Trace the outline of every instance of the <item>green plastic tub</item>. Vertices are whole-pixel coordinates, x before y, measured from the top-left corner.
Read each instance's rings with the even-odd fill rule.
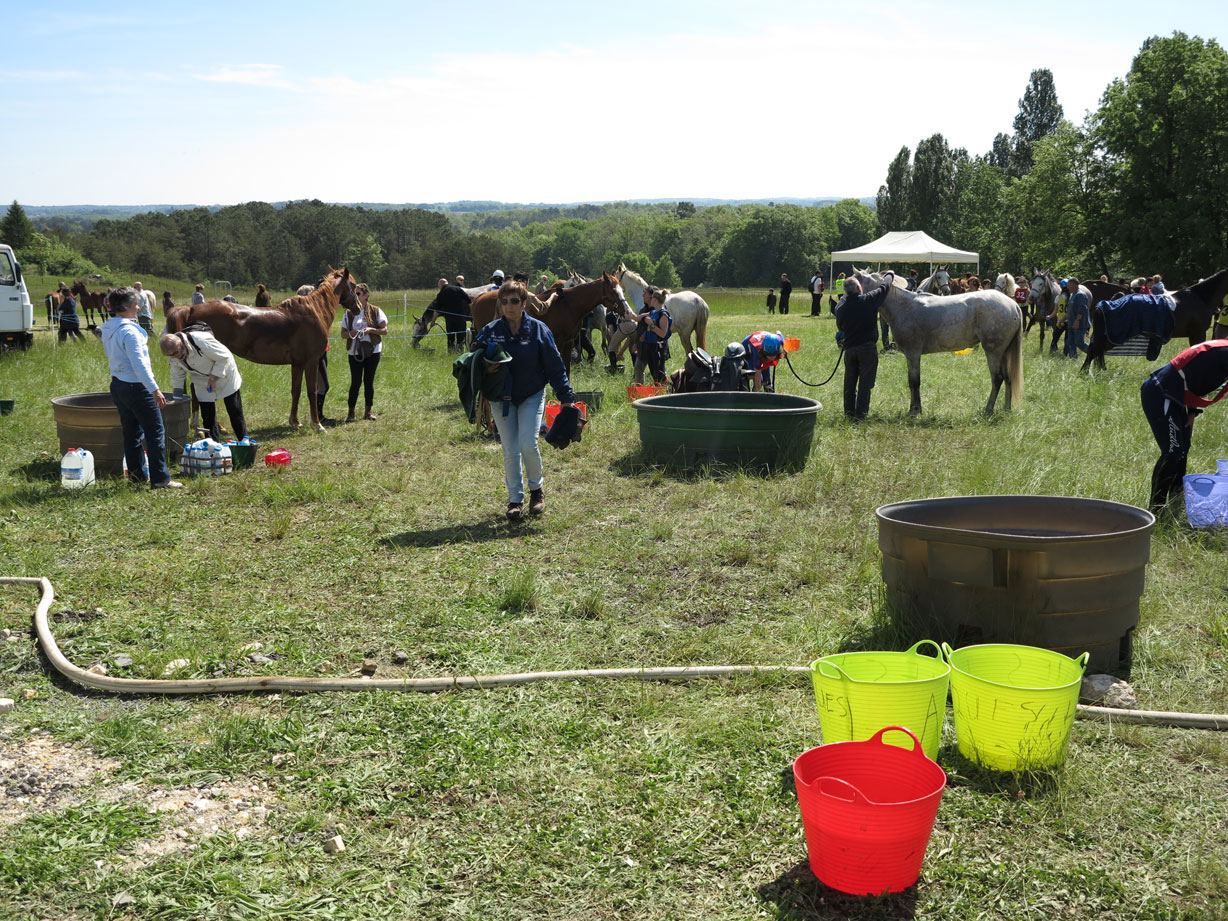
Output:
[[[649,462],[674,467],[693,467],[705,464],[727,465],[770,470],[776,469],[799,470],[804,467],[811,449],[820,402],[807,397],[753,392],[714,391],[695,393],[666,394],[634,400],[643,451]]]

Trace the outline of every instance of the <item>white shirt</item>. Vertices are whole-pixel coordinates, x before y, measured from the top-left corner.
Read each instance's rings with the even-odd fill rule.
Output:
[[[355,331],[361,334],[347,341],[347,354],[358,356],[358,343],[362,341],[371,342],[371,338],[367,331],[370,326],[367,322],[363,311],[354,316],[347,310],[343,316],[341,326],[342,331]],[[381,308],[375,307],[375,328],[386,325],[388,321],[384,312]],[[382,341],[374,343],[372,354],[379,354],[382,350]]]

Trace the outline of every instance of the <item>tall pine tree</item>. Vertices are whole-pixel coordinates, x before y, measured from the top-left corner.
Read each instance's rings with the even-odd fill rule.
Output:
[[[34,240],[35,228],[18,202],[14,200],[0,224],[0,242],[4,242],[16,250],[26,247]]]

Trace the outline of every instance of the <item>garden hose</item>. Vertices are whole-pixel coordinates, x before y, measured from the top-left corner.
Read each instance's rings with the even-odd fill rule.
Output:
[[[48,613],[55,596],[51,581],[44,577],[0,577],[0,584],[26,584],[39,586],[42,594],[34,616],[38,639],[46,656],[56,670],[75,683],[100,690],[125,694],[165,694],[242,693],[273,690],[302,691],[348,691],[393,690],[429,692],[514,686],[546,681],[597,679],[677,680],[777,673],[811,674],[807,666],[745,665],[618,668],[516,673],[481,676],[445,676],[430,678],[319,678],[282,676],[203,679],[137,679],[101,675],[76,666],[63,655],[52,634]],[[1228,730],[1228,715],[1136,710],[1079,705],[1077,715],[1082,718],[1133,724],[1219,730]]]

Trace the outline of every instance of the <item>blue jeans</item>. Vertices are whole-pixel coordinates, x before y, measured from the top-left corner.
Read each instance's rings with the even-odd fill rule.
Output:
[[[165,459],[165,433],[162,416],[151,394],[143,384],[126,382],[113,377],[111,381],[110,392],[119,412],[125,454],[130,478],[137,482],[143,482],[143,459],[141,453],[143,445],[149,462],[151,485],[171,481],[171,475]]]
[[[1078,329],[1068,327],[1063,354],[1067,357],[1077,357],[1079,351],[1086,353],[1089,347],[1084,342],[1086,331],[1082,324]]]
[[[503,452],[506,484],[510,503],[524,502],[524,488],[523,479],[526,472],[530,491],[541,489],[543,484],[543,468],[538,439],[545,403],[545,389],[523,400],[519,405],[501,402],[493,403],[491,407]],[[507,416],[503,415],[504,405],[508,408]]]

